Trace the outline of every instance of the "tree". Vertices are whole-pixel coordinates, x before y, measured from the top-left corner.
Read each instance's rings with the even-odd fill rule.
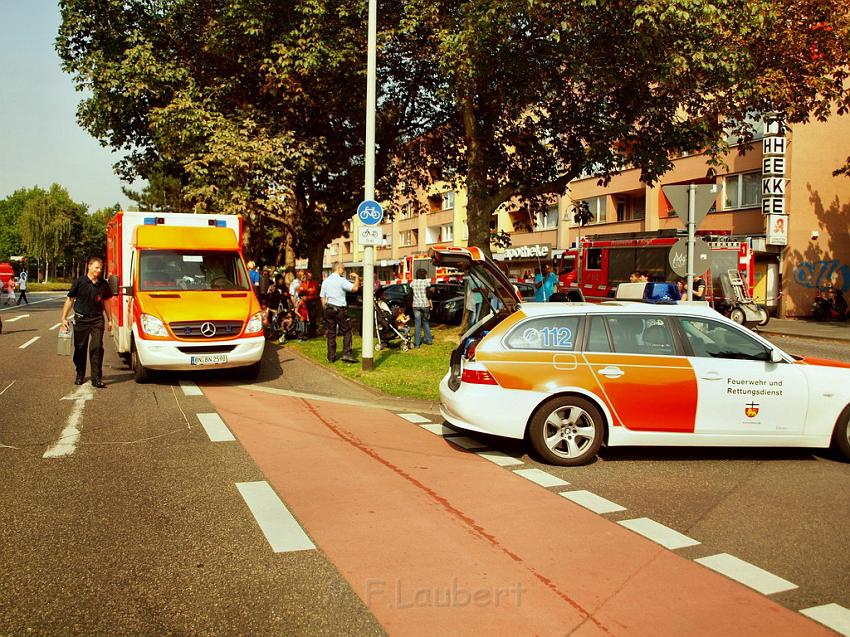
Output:
[[[490,217],[503,203],[542,208],[552,194],[565,194],[571,180],[588,171],[606,181],[623,168],[636,167],[650,184],[672,167],[670,155],[682,151],[706,151],[716,165],[728,149],[726,134],[733,131],[748,141],[754,132],[747,116],[754,112],[776,112],[788,124],[826,117],[836,103],[842,113],[848,110],[847,76],[850,9],[844,0],[757,0],[745,3],[702,0],[627,0],[622,2],[521,0],[413,0],[406,5],[396,46],[431,70],[430,95],[437,104],[429,133],[405,148],[403,168],[423,185],[436,177],[452,180],[468,191],[469,242],[490,253]]]
[[[26,202],[33,192],[29,189],[18,189],[0,202],[0,260],[5,260],[14,255],[21,255],[23,251],[23,244],[18,223],[21,213]]]

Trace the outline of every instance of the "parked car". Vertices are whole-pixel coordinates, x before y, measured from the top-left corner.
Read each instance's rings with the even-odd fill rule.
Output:
[[[793,356],[706,306],[615,301],[599,304],[575,303],[522,303],[508,280],[477,248],[436,250],[435,263],[468,271],[496,312],[465,339],[452,354],[450,368],[440,385],[441,414],[449,424],[462,429],[528,441],[541,458],[552,464],[571,466],[590,462],[602,446],[700,446],[833,447],[850,460],[850,364],[819,359]]]

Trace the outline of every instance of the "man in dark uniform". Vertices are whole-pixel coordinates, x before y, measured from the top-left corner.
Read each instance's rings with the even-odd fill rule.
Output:
[[[72,304],[75,318],[74,329],[74,350],[73,359],[76,369],[75,385],[83,384],[86,368],[86,350],[88,348],[91,366],[91,382],[94,387],[105,388],[102,376],[104,318],[104,302],[112,296],[108,283],[101,278],[103,263],[99,257],[91,257],[87,264],[87,274],[74,280],[63,307],[61,320],[63,329],[68,330],[68,314]],[[113,327],[111,318],[107,315],[107,324],[110,334]]]

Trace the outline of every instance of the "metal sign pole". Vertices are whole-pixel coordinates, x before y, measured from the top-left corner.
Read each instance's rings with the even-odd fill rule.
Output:
[[[368,9],[367,72],[366,132],[365,147],[365,200],[375,200],[375,122],[376,100],[376,40],[377,0],[369,0]],[[362,370],[373,370],[374,334],[374,248],[370,245],[364,249],[362,327]]]
[[[687,283],[688,299],[693,300],[694,263],[695,221],[696,195],[697,187],[695,184],[690,184],[688,188],[687,238]]]

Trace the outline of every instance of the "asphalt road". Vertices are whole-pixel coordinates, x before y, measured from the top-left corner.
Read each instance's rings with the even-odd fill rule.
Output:
[[[0,486],[0,635],[49,634],[148,635],[210,635],[235,634],[296,635],[381,634],[383,630],[321,551],[273,553],[234,485],[264,479],[254,462],[238,444],[213,444],[194,414],[214,411],[204,396],[186,396],[171,376],[151,385],[137,386],[109,343],[103,371],[108,389],[91,389],[82,409],[80,445],[71,456],[57,458],[42,457],[66,427],[77,400],[62,400],[77,390],[71,358],[56,356],[56,325],[62,298],[7,310],[0,305],[5,328],[0,338]],[[39,339],[24,349],[19,347],[37,335]],[[35,302],[48,297],[32,295]]]
[[[31,306],[0,310],[4,323],[0,353],[0,634],[263,634],[382,634],[383,628],[339,565],[341,561],[324,549],[274,553],[235,485],[267,479],[244,445],[212,443],[195,415],[217,411],[207,395],[185,395],[179,380],[228,385],[227,375],[169,374],[148,385],[136,385],[108,342],[104,370],[108,389],[76,388],[71,358],[56,356],[56,324],[62,297],[34,294]],[[850,609],[850,556],[844,539],[850,524],[850,465],[825,452],[782,450],[605,449],[597,462],[582,468],[558,468],[539,464],[521,444],[479,436],[483,445],[521,459],[523,468],[539,468],[570,483],[568,490],[588,490],[627,509],[604,515],[611,521],[647,517],[701,542],[675,552],[689,560],[722,552],[732,554],[796,584],[797,588],[770,597],[793,611],[834,602]],[[306,366],[281,349],[268,347],[258,385],[278,390],[323,393],[324,379],[311,377]],[[776,342],[789,352],[850,360],[846,345],[782,338]],[[75,421],[81,435],[72,455],[43,457],[63,437],[72,439]],[[267,394],[244,391],[233,399],[242,412],[270,401]],[[339,534],[325,512],[312,508],[317,530]],[[311,484],[290,485],[307,502],[321,494]],[[284,429],[294,445],[313,436],[309,429],[298,435],[288,425]],[[291,465],[278,468],[290,482],[301,479]],[[364,443],[380,444],[366,426],[362,433]],[[494,511],[500,509],[498,490],[492,494]],[[413,439],[402,433],[398,449]],[[276,451],[259,445],[266,459]],[[281,410],[280,423],[286,426],[288,414]],[[383,546],[373,546],[379,563]]]

